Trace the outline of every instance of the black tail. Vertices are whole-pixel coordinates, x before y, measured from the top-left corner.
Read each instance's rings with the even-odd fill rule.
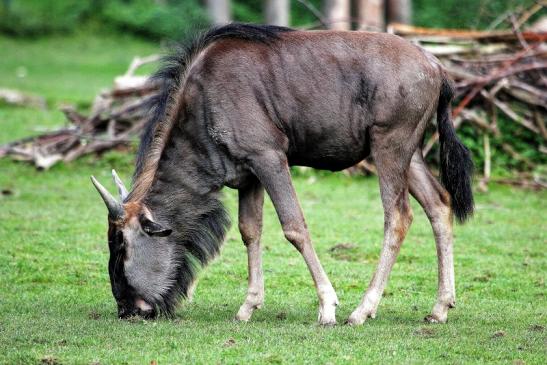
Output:
[[[450,103],[454,94],[453,87],[448,79],[444,78],[443,79],[437,110],[437,121],[440,143],[440,163],[441,181],[451,196],[452,210],[458,221],[462,223],[473,214],[474,206],[472,186],[473,163],[468,149],[461,143],[456,134],[450,116]]]

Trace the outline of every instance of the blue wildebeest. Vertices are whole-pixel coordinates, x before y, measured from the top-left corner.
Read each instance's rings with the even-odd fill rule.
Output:
[[[348,319],[349,324],[359,324],[374,316],[398,252],[412,220],[409,191],[424,208],[433,228],[438,256],[438,298],[427,321],[446,322],[448,309],[455,305],[453,260],[452,215],[462,222],[472,214],[473,204],[470,176],[472,165],[468,151],[457,138],[449,116],[452,86],[437,59],[399,37],[381,33],[322,31],[298,31],[280,27],[232,24],[210,30],[170,57],[156,75],[162,86],[138,152],[132,189],[129,193],[114,173],[121,199],[117,200],[93,178],[94,184],[108,207],[109,275],[120,318],[137,314],[152,318],[158,313],[172,313],[179,298],[189,296],[198,269],[218,253],[229,221],[219,198],[220,189],[225,185],[239,191],[239,228],[248,253],[248,293],[235,318],[245,321],[263,304],[264,290],[260,243],[264,189],[272,200],[286,237],[302,255],[313,278],[319,300],[319,322],[325,325],[334,324],[337,296],[314,250],[291,180],[289,165],[300,165],[335,171],[349,167],[371,155],[377,167],[385,216],[385,235],[378,267],[361,302]],[[435,112],[440,139],[441,186],[426,167],[421,153],[424,131]]]

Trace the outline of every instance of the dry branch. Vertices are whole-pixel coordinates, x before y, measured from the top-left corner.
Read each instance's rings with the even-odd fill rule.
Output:
[[[47,169],[60,161],[69,162],[87,154],[101,152],[121,146],[125,146],[136,139],[144,127],[146,122],[148,100],[155,95],[158,89],[157,85],[147,81],[147,76],[135,76],[134,73],[138,67],[158,60],[158,55],[143,58],[135,57],[125,74],[116,78],[112,89],[100,93],[94,100],[89,116],[83,115],[70,105],[61,108],[70,124],[56,131],[25,139],[0,146],[0,157],[10,156],[15,159],[32,162],[38,169]]]
[[[44,109],[46,108],[46,102],[44,98],[39,96],[24,93],[17,90],[8,89],[0,88],[0,102],[1,102],[18,106],[32,107]]]
[[[544,8],[545,4],[535,4],[529,9],[525,9],[518,14],[508,12],[497,20],[497,25],[506,24],[509,30],[479,31],[444,29],[431,29],[402,24],[389,24],[388,31],[404,37],[433,53],[440,59],[449,75],[455,80],[456,94],[452,116],[456,128],[465,123],[482,131],[476,134],[482,138],[485,162],[480,188],[487,189],[487,184],[491,179],[493,146],[490,137],[503,138],[498,127],[497,112],[506,117],[503,123],[511,122],[539,136],[543,142],[534,147],[540,152],[546,149],[547,133],[545,122],[547,111],[547,33],[521,29],[524,23],[535,13]],[[519,136],[514,135],[497,147],[501,150],[494,152],[506,154],[513,160],[520,162],[522,170],[533,170],[537,167],[535,163],[518,152],[516,148],[507,140],[518,140]],[[438,141],[439,134],[435,132],[424,145],[423,154],[428,155]],[[361,163],[360,171],[367,173],[374,170],[370,168],[365,168]],[[533,186],[541,186],[535,182]]]

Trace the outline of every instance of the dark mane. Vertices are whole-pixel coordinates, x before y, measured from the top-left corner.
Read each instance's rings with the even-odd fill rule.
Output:
[[[233,23],[228,25],[213,28],[208,31],[198,35],[189,42],[176,44],[167,56],[163,58],[162,65],[155,74],[151,77],[151,81],[157,82],[160,86],[160,93],[150,101],[150,118],[141,137],[140,145],[137,153],[136,164],[133,179],[134,183],[143,172],[147,160],[154,151],[152,147],[155,138],[167,138],[160,133],[164,130],[160,125],[171,122],[168,117],[169,111],[168,106],[174,103],[176,95],[180,88],[186,72],[195,57],[201,51],[214,42],[221,39],[239,39],[252,42],[268,43],[279,38],[279,33],[293,31],[289,28],[269,25],[260,25]]]
[[[159,70],[150,79],[159,84],[160,90],[157,96],[150,101],[150,119],[142,135],[136,161],[136,167],[133,179],[133,188],[125,202],[141,202],[153,210],[157,219],[161,222],[169,222],[174,232],[167,238],[169,247],[176,247],[175,259],[175,268],[171,274],[169,287],[161,294],[161,298],[150,298],[157,309],[170,316],[180,297],[187,297],[189,289],[193,283],[198,270],[218,254],[229,224],[229,218],[221,202],[217,193],[197,197],[185,189],[169,185],[168,181],[176,181],[179,171],[172,169],[161,170],[162,179],[156,180],[159,162],[164,151],[172,139],[180,138],[173,131],[179,107],[180,91],[184,86],[186,75],[197,56],[209,45],[221,39],[232,39],[269,44],[280,37],[278,33],[292,31],[288,28],[234,23],[212,29],[196,37],[189,43],[178,44],[164,60]],[[157,193],[171,191],[170,194]]]
[[[161,213],[174,221],[174,226],[185,225],[184,233],[176,229],[168,239],[171,245],[177,248],[176,261],[176,268],[170,278],[172,284],[159,300],[154,303],[160,312],[168,316],[172,316],[180,298],[186,299],[190,288],[196,279],[197,271],[218,255],[230,223],[229,217],[223,205],[215,196],[203,203],[203,209],[195,220],[188,219],[181,205],[176,205]]]

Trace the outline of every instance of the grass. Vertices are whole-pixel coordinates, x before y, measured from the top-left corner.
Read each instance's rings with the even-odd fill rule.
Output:
[[[266,288],[266,305],[246,324],[231,321],[246,293],[246,256],[235,225],[230,230],[221,256],[202,272],[193,303],[182,303],[174,319],[119,321],[107,278],[106,210],[88,180],[91,173],[108,182],[108,170],[114,166],[127,181],[131,173],[132,156],[111,151],[101,159],[89,157],[72,164],[55,166],[49,172],[39,172],[25,164],[0,159],[0,248],[0,363],[98,364],[189,363],[489,363],[542,364],[546,362],[546,300],[545,296],[546,194],[493,185],[489,193],[477,195],[477,215],[468,225],[456,227],[457,308],[450,312],[447,325],[429,325],[421,322],[436,300],[436,256],[431,230],[423,211],[413,202],[415,220],[396,264],[376,318],[357,328],[340,325],[330,329],[316,326],[317,300],[310,277],[300,255],[285,241],[270,201],[266,203],[263,241]],[[144,55],[156,50],[155,46],[123,37],[79,36],[19,42],[0,37],[0,78],[2,85],[46,95],[51,109],[43,111],[0,106],[0,143],[64,123],[62,115],[54,108],[65,101],[85,106],[100,88],[109,85],[113,76],[122,72],[134,54]],[[341,323],[357,305],[376,265],[382,237],[383,218],[376,179],[349,178],[341,174],[316,174],[297,172],[294,180],[319,256],[342,301],[337,316]],[[226,189],[225,201],[234,220],[236,216],[236,192]],[[18,67],[28,68],[27,76],[21,80],[13,75]]]

